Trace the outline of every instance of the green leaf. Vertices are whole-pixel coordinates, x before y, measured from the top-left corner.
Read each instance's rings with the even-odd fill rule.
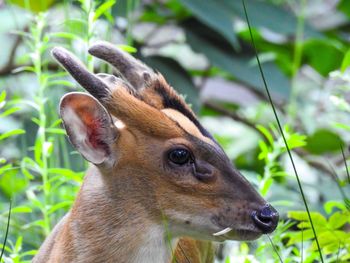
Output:
[[[269,149],[264,141],[259,141],[259,146],[261,151],[258,156],[258,159],[261,160],[265,159],[268,155],[269,151]]]
[[[287,133],[286,137],[289,148],[292,149],[304,146],[307,144],[306,141],[307,137],[305,135],[301,135],[296,133],[289,134],[291,133]]]
[[[36,138],[34,146],[34,158],[37,163],[41,166],[43,165],[41,158],[42,158],[42,145],[43,143],[39,133],[44,132],[42,128],[40,126],[39,128],[37,138]]]
[[[350,213],[348,211],[344,212],[341,212],[339,211],[335,213],[329,218],[329,222],[328,223],[331,228],[335,230],[342,227],[344,224],[348,222],[350,217]]]
[[[50,126],[50,128],[54,128],[62,123],[62,120],[60,119],[58,119],[54,121]]]
[[[346,233],[343,231],[326,231],[319,234],[318,237],[321,248],[323,248],[328,245],[328,249],[331,249],[332,246],[334,250],[332,253],[336,253],[338,252],[339,244],[344,242],[344,241],[346,238]],[[318,250],[317,245],[315,241],[313,241],[311,246],[311,250]]]
[[[252,27],[262,27],[267,28],[275,32],[285,35],[295,35],[296,30],[297,26],[297,18],[290,12],[289,12],[281,6],[274,5],[266,1],[252,0],[246,0],[246,5],[249,17]],[[240,17],[244,21],[246,21],[244,10],[242,6],[242,2],[233,0],[218,0],[217,2],[224,4],[230,12],[235,14]],[[323,37],[323,35],[319,32],[306,23],[305,22],[304,29],[304,36],[308,38],[310,37],[317,38]]]
[[[28,185],[28,179],[19,173],[17,169],[9,169],[4,172],[0,178],[0,187],[1,191],[7,196],[10,197],[14,195],[23,191]]]
[[[264,134],[265,137],[269,142],[272,147],[274,144],[274,140],[272,135],[268,130],[268,129],[263,126],[258,124],[257,126],[256,124],[256,127],[260,132]]]
[[[75,84],[69,81],[63,80],[55,80],[48,82],[47,86],[49,87],[52,86],[62,86],[71,88],[75,88],[76,86]]]
[[[204,54],[212,64],[230,74],[240,82],[265,94],[265,89],[260,75],[258,65],[250,63],[254,57],[254,53],[237,54],[227,42],[227,41],[218,35],[209,28],[197,22],[198,21],[189,20],[182,24],[185,31],[188,42],[194,51]],[[267,62],[262,65],[271,92],[278,93],[283,99],[288,99],[289,95],[290,83],[288,79],[273,62]]]
[[[338,5],[338,9],[348,16],[349,18],[350,16],[350,1],[346,0],[341,0]]]
[[[81,38],[77,35],[72,33],[66,32],[54,32],[49,34],[53,37],[55,37],[69,39],[73,40],[78,39],[79,39]]]
[[[344,53],[343,48],[341,44],[337,42],[329,40],[311,39],[304,44],[303,51],[305,57],[307,62],[311,66],[324,76],[326,77],[329,72],[340,68],[343,59]]]
[[[53,5],[55,1],[53,0],[8,0],[9,2],[17,5],[21,7],[37,13],[40,12],[45,11],[49,9],[49,7]]]
[[[65,208],[67,208],[71,206],[72,205],[72,201],[64,201],[62,202],[61,202],[57,204],[56,204],[49,209],[48,212],[50,214],[54,213],[55,212],[60,209]]]
[[[299,221],[306,221],[308,224],[309,220],[308,213],[304,211],[288,211],[288,217]],[[327,221],[325,217],[321,214],[318,212],[310,212],[310,215],[312,219],[314,225],[316,228],[316,224],[318,226],[325,226],[327,225]]]
[[[18,206],[14,208],[11,211],[12,214],[19,213],[32,213],[32,209],[30,207],[26,206]]]
[[[70,20],[65,20],[64,23],[67,29],[69,29],[69,31],[70,33],[75,35],[79,38],[85,39],[88,29],[86,21],[85,21],[81,19],[68,19]]]
[[[82,172],[75,172],[69,169],[59,168],[51,168],[47,171],[51,174],[57,174],[63,176],[67,179],[76,181],[77,182],[81,182],[84,173]]]
[[[47,128],[46,131],[47,133],[58,134],[62,135],[66,135],[66,131],[64,129],[58,128]]]
[[[5,111],[1,114],[0,113],[0,118],[3,117],[9,116],[10,115],[20,110],[22,108],[18,107],[13,107]]]
[[[6,132],[0,135],[0,141],[12,136],[23,134],[25,133],[25,130],[21,129],[14,129],[16,130],[12,130],[8,132]]]
[[[306,149],[312,153],[315,154],[323,154],[329,152],[335,152],[340,150],[339,143],[344,144],[340,137],[335,133],[329,130],[323,129],[319,129],[321,130],[318,130],[313,134],[307,138],[307,142]]]
[[[337,208],[344,211],[346,210],[346,207],[343,202],[337,201],[329,201],[325,203],[324,208],[327,214],[330,214],[334,208]]]
[[[0,95],[0,103],[4,101],[6,98],[6,90],[3,90]]]
[[[288,241],[287,246],[289,246],[293,244],[301,242],[303,239],[303,241],[312,239],[314,236],[312,229],[305,229],[305,230],[290,234],[290,237]]]
[[[326,245],[335,241],[337,242],[338,241],[336,235],[335,237],[334,232],[330,231],[326,231],[318,234],[318,239],[321,247],[325,246]],[[314,249],[317,249],[316,245]]]
[[[270,176],[270,178],[267,178],[267,180],[263,180],[262,182],[262,186],[260,187],[260,191],[262,195],[262,196],[266,196],[267,193],[271,186],[273,182],[273,180]]]
[[[122,50],[127,52],[130,53],[136,53],[137,51],[137,49],[136,48],[129,45],[123,45],[119,44],[118,46],[117,44],[118,48],[122,49]]]
[[[16,241],[14,251],[18,253],[19,251],[20,253],[21,247],[22,249],[23,238],[22,236],[19,236]]]
[[[223,36],[234,46],[237,47],[239,46],[233,27],[234,15],[228,11],[227,7],[220,1],[210,0],[180,0],[184,6],[186,6],[197,18],[208,26],[220,33]]]
[[[26,194],[28,199],[31,203],[31,204],[35,206],[41,210],[46,209],[45,207],[44,209],[44,206],[37,197],[33,189],[27,189]],[[43,220],[37,220],[39,221],[35,221],[37,222],[41,222]]]
[[[334,123],[334,127],[335,127],[346,130],[346,131],[350,131],[350,126],[342,123],[336,123],[338,122]]]
[[[343,72],[347,69],[350,64],[350,49],[346,52],[341,65],[341,71]]]
[[[9,163],[0,167],[0,175],[7,171],[8,170],[13,169],[13,167],[11,163]]]
[[[102,15],[112,7],[116,2],[116,0],[110,0],[108,1],[107,1],[102,4],[95,10],[95,14],[93,20],[95,21]]]

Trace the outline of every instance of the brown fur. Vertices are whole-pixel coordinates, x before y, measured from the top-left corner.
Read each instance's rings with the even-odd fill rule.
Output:
[[[235,169],[223,150],[200,124],[192,111],[183,100],[166,82],[160,74],[143,73],[147,68],[108,44],[100,44],[89,50],[110,62],[126,61],[120,71],[129,79],[131,84],[136,83],[138,87],[133,90],[126,82],[114,77],[104,76],[102,80],[88,72],[81,65],[70,53],[62,49],[55,49],[54,55],[80,83],[84,84],[99,102],[88,95],[76,94],[67,95],[61,104],[61,115],[70,140],[83,156],[95,165],[89,168],[72,209],[56,227],[44,243],[32,263],[87,263],[91,262],[112,263],[118,262],[167,263],[173,262],[184,263],[209,263],[214,261],[213,246],[209,241],[197,241],[202,240],[224,241],[228,239],[243,240],[255,239],[263,233],[256,226],[251,217],[252,212],[263,207],[266,203],[248,182]],[[168,153],[180,148],[189,150],[192,159],[182,165],[173,162]],[[124,123],[124,127],[115,127],[108,113]],[[212,235],[228,227],[233,230],[221,236]],[[102,86],[107,89],[102,91],[94,90]],[[129,67],[136,71],[136,75],[129,71]],[[72,112],[79,112],[73,117],[69,117]],[[95,123],[103,123],[95,128]]]
[[[201,241],[188,238],[181,238],[177,246],[175,251],[174,258],[178,263],[212,263],[214,260],[214,248],[212,243],[208,241]]]

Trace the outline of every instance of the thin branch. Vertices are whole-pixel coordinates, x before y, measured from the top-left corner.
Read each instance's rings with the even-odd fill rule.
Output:
[[[264,134],[251,122],[245,118],[237,114],[236,112],[228,110],[225,108],[215,103],[211,102],[205,102],[204,105],[209,108],[214,110],[223,115],[229,117],[234,120],[242,123],[258,132],[260,134],[264,136],[264,138],[265,138]]]
[[[0,69],[0,75],[4,75],[12,73],[11,72],[14,68],[14,63],[16,52],[23,39],[22,35],[16,35],[15,41],[14,44],[11,49],[8,61],[7,62],[4,67]],[[28,27],[26,27],[21,31],[25,32],[28,32]]]
[[[7,67],[7,66],[1,69],[0,70],[0,76],[5,76],[11,74],[18,74],[25,73],[29,72],[24,70],[25,71],[12,72],[15,70],[22,67],[33,67],[33,64],[23,64],[21,65],[12,65],[9,67]],[[51,71],[55,71],[59,70],[59,66],[57,64],[53,63],[49,63],[46,67],[47,67],[47,69]]]

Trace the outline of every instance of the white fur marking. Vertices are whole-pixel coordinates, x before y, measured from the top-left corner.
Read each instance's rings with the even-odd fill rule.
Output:
[[[121,120],[117,119],[114,123],[117,128],[119,129],[123,129],[125,126],[125,125]]]
[[[148,231],[142,234],[143,244],[137,252],[133,257],[131,262],[155,263],[159,263],[170,262],[172,255],[172,253],[177,245],[178,239],[174,239],[168,240],[167,234],[162,226],[155,225],[150,227]]]

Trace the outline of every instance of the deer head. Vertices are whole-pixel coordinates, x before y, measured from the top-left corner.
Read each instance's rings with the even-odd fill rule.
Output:
[[[135,192],[150,218],[160,224],[165,220],[170,230],[175,235],[211,240],[249,240],[258,238],[261,234],[270,233],[276,228],[278,220],[278,212],[262,198],[249,183],[234,167],[222,148],[200,123],[190,108],[166,81],[161,74],[155,72],[133,57],[108,43],[101,42],[94,45],[89,49],[89,53],[112,64],[117,71],[116,76],[105,74],[92,74],[70,53],[62,48],[55,48],[51,53],[77,82],[91,94],[73,92],[66,95],[61,100],[60,113],[70,141],[83,156],[100,170],[107,188],[112,194],[122,184]],[[128,171],[128,176],[121,177],[124,171]]]

